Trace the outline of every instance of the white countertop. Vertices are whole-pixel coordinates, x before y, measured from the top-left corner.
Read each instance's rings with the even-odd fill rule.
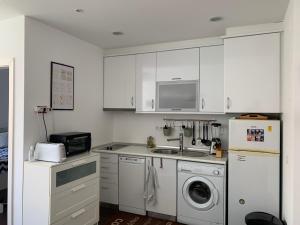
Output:
[[[223,156],[223,158],[217,158],[213,155],[209,155],[201,157],[184,156],[179,153],[180,154],[167,154],[157,153],[151,152],[154,150],[141,145],[135,145],[133,144],[115,151],[107,150],[106,151],[104,147],[96,147],[92,149],[93,152],[102,153],[106,153],[122,155],[129,155],[140,156],[149,157],[166,158],[180,160],[189,161],[200,162],[216,164],[221,164],[223,165],[227,163],[227,155]]]

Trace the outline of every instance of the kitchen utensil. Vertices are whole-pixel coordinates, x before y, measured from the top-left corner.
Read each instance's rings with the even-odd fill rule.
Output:
[[[164,136],[170,136],[172,132],[172,127],[171,126],[167,126],[167,123],[163,128],[163,132]]]
[[[195,122],[193,122],[192,129],[192,134],[193,138],[192,141],[192,145],[195,145],[196,144],[195,135]]]
[[[220,131],[221,125],[220,123],[219,123],[212,123],[211,126],[211,131],[212,137],[210,153],[213,154],[215,154],[217,149],[221,149]]]
[[[201,127],[201,123],[199,120],[198,129],[198,134],[199,132],[198,136],[199,135],[197,139],[197,140],[201,140],[201,130],[202,132]]]

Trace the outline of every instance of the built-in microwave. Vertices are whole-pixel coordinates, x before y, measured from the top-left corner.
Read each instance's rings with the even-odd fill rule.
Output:
[[[164,112],[194,112],[198,111],[198,107],[199,85],[199,80],[194,80],[190,81],[165,81],[157,82],[156,87],[156,107],[157,111]]]

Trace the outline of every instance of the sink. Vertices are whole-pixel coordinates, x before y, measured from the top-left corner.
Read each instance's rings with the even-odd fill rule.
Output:
[[[153,153],[166,154],[178,154],[178,150],[176,149],[161,148],[155,148],[153,151]]]
[[[182,154],[182,156],[193,157],[204,157],[209,155],[209,154],[208,152],[196,151],[183,151]]]

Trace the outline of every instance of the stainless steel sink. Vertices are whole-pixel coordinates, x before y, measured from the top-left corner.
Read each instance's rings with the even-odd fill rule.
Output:
[[[177,154],[179,153],[177,149],[160,148],[155,148],[153,151],[153,153],[166,154]]]

